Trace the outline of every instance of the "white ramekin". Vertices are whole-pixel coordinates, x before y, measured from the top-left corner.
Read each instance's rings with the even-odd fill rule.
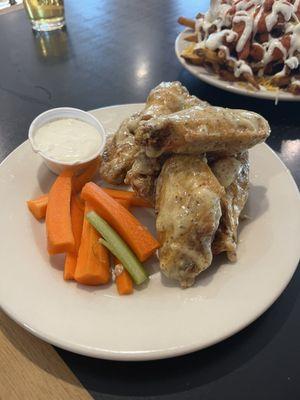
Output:
[[[78,166],[83,166],[100,155],[103,150],[105,144],[106,138],[105,130],[101,123],[92,115],[89,113],[79,109],[67,107],[57,108],[51,109],[37,116],[32,122],[30,126],[28,135],[33,151],[38,153],[43,159],[45,163],[51,171],[57,174],[61,173],[64,169],[71,168],[78,168]],[[36,130],[41,126],[53,120],[62,118],[74,118],[79,119],[95,127],[99,133],[100,141],[99,147],[95,148],[95,152],[90,156],[75,162],[63,162],[56,160],[39,150],[35,147],[34,138]]]

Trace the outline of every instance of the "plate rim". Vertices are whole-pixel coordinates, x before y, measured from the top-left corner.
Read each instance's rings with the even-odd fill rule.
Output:
[[[0,305],[2,310],[17,323],[32,334],[49,343],[60,348],[79,354],[91,357],[117,361],[142,361],[163,359],[187,354],[209,347],[226,339],[243,330],[264,313],[279,297],[283,292],[291,280],[296,270],[297,265],[297,259],[290,272],[289,276],[272,297],[270,301],[266,303],[264,307],[260,309],[259,313],[255,313],[252,318],[235,328],[230,330],[226,335],[201,344],[194,342],[164,349],[147,350],[137,351],[116,351],[98,348],[90,347],[80,344],[75,344],[63,339],[58,339],[37,329],[33,328],[25,321],[17,317],[16,313],[7,306]],[[266,151],[271,151],[272,155],[280,165],[296,195],[300,196],[297,185],[290,171],[273,149],[270,148],[266,143],[261,144]],[[18,151],[22,151],[22,147],[28,146],[28,140],[26,140],[15,148],[11,153],[6,156],[0,164],[0,168],[8,160]],[[96,112],[100,110],[107,109],[132,106],[142,106],[144,103],[130,103],[103,107],[91,110],[88,112]]]
[[[265,91],[251,91],[246,89],[241,86],[234,85],[227,81],[219,77],[215,74],[204,69],[204,67],[199,66],[187,63],[181,56],[179,49],[179,44],[183,43],[183,38],[186,33],[191,32],[191,30],[187,28],[177,35],[175,42],[175,53],[178,60],[183,67],[194,76],[200,80],[219,89],[223,90],[240,95],[256,98],[262,100],[266,100],[273,101],[277,104],[279,101],[292,102],[300,102],[300,95],[294,95],[290,93],[282,91],[277,92]],[[196,72],[193,68],[200,67],[203,71]]]

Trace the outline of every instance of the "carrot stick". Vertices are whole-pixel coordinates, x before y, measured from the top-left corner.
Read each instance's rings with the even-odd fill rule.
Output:
[[[104,191],[108,194],[115,199],[120,199],[129,200],[132,206],[139,206],[143,207],[152,208],[152,205],[146,200],[136,195],[136,193],[131,191],[115,190],[116,189],[103,188]]]
[[[75,251],[71,253],[67,253],[65,260],[64,269],[64,280],[70,280],[74,279],[74,275],[76,267],[78,251],[80,246],[82,232],[84,212],[78,196],[74,194],[71,199],[71,215],[72,229],[74,237],[75,243]]]
[[[73,182],[73,191],[77,193],[79,193],[87,182],[91,181],[94,176],[98,170],[100,165],[100,157],[97,157],[97,158],[91,161],[90,163],[83,172],[79,175],[74,177]]]
[[[113,257],[114,266],[120,265],[122,266],[122,270],[123,271],[118,274],[116,274],[116,278],[115,280],[118,292],[120,295],[124,295],[133,293],[133,281],[130,275],[119,260],[115,257]],[[126,201],[120,199],[117,201],[127,209],[129,209],[130,205],[129,200],[126,206]]]
[[[132,251],[114,229],[102,218],[98,214],[91,210],[86,216],[87,219],[102,236],[104,237],[99,240],[111,253],[119,259],[130,274],[137,285],[140,285],[148,279],[148,276],[143,266]]]
[[[48,201],[48,195],[46,194],[47,195],[42,195],[38,197],[35,199],[27,201],[27,205],[29,209],[36,219],[40,220],[46,217],[46,213]]]
[[[125,270],[127,269],[123,269],[123,270],[120,274],[116,276],[116,284],[118,292],[120,295],[124,295],[133,293],[133,282],[131,277],[127,271]]]
[[[111,277],[108,252],[104,246],[99,241],[100,235],[92,225],[84,218],[82,233],[81,238],[81,243],[79,248],[74,278],[77,282],[88,285],[96,285],[108,283]],[[86,202],[85,215],[92,209]]]
[[[85,203],[81,198],[79,194],[75,196],[77,204],[77,205],[81,210],[83,213],[85,208]]]
[[[114,198],[127,209],[131,206],[152,207],[147,201],[137,196],[132,192],[120,191],[112,189],[102,189]],[[34,199],[27,201],[28,207],[32,213],[36,218],[40,220],[46,217],[46,213],[48,201],[48,194],[45,194]],[[133,195],[128,196],[127,193],[133,193]],[[122,193],[124,193],[124,197]]]
[[[46,215],[46,225],[48,248],[48,254],[55,254],[69,252],[73,252],[75,249],[75,242],[73,233],[71,220],[70,205],[72,186],[72,181],[73,171],[67,170],[60,174],[54,183],[50,191]]]
[[[88,202],[94,210],[106,220],[119,234],[135,253],[140,261],[144,261],[151,256],[156,249],[160,246],[159,243],[141,223],[127,210],[95,184],[89,181],[84,187],[81,194],[82,198]]]
[[[122,199],[115,199],[118,203],[128,210],[130,208],[131,204],[130,200]]]
[[[130,275],[119,260],[115,257],[113,257],[113,261],[115,268],[116,278],[115,280],[118,292],[121,295],[129,294],[133,293],[133,281]],[[118,273],[117,272],[118,266],[119,264],[122,268],[122,272]]]

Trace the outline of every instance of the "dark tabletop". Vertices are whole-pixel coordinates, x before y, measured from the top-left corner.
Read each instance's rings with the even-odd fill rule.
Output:
[[[298,185],[300,184],[300,103],[280,103],[276,107],[272,101],[257,100],[224,92],[200,82],[181,67],[174,54],[174,41],[181,28],[176,24],[177,16],[184,15],[191,17],[207,8],[208,0],[197,1],[179,0],[66,0],[67,30],[53,32],[49,34],[33,34],[23,10],[0,16],[0,161],[26,139],[29,125],[34,117],[51,107],[72,106],[87,110],[115,104],[143,102],[149,90],[162,81],[180,80],[192,93],[216,105],[249,109],[259,112],[269,120],[273,134],[267,141],[290,169]],[[180,358],[144,363],[127,363],[103,361],[77,355],[57,349],[62,357],[95,399],[119,399],[138,397],[150,399],[231,399],[300,399],[300,295],[300,271],[298,270],[285,291],[270,309],[254,323],[240,333],[213,347]]]

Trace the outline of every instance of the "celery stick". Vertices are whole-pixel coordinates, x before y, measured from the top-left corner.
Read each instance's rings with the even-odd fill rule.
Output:
[[[145,281],[148,277],[141,263],[123,240],[109,224],[96,213],[93,210],[86,215],[87,219],[102,236],[106,240],[100,239],[101,243],[109,249],[120,261],[132,277],[135,283],[139,285]]]
[[[128,262],[128,258],[123,258],[124,256],[118,249],[104,239],[100,238],[100,243],[106,247],[117,259],[119,259],[122,264],[126,269],[133,279],[136,284],[140,284],[144,282],[147,278],[147,276],[144,270],[140,271],[141,266],[143,268],[138,259],[133,260],[138,262],[138,270],[137,267],[132,262]]]

